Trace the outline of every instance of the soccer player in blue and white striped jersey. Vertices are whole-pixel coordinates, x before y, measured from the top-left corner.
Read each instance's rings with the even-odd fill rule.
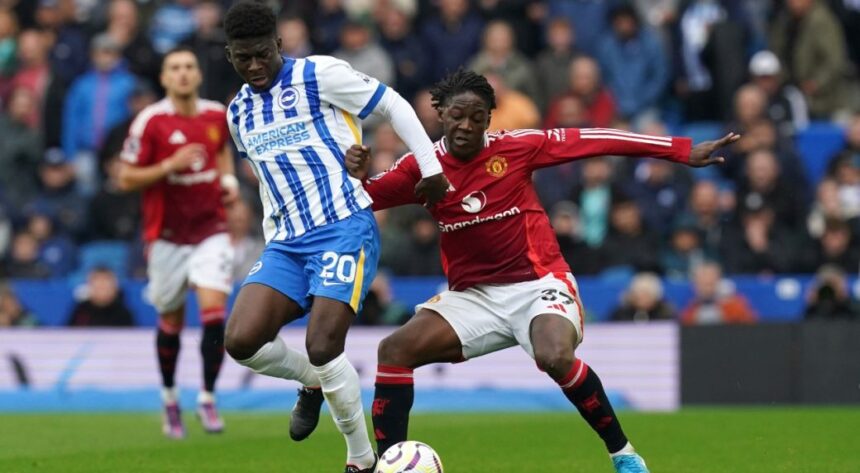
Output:
[[[325,55],[298,59],[281,57],[274,13],[263,3],[242,2],[233,6],[225,17],[228,59],[246,83],[228,107],[228,125],[242,157],[248,160],[257,176],[265,214],[263,226],[268,245],[242,285],[227,326],[225,344],[227,352],[241,364],[266,375],[299,381],[303,385],[291,418],[290,435],[297,441],[309,436],[318,422],[319,406],[324,396],[347,443],[347,472],[371,472],[376,460],[368,437],[361,401],[358,375],[343,353],[346,333],[374,277],[379,254],[379,237],[368,194],[357,179],[350,177],[344,165],[344,153],[352,144],[361,143],[360,120],[375,111],[385,116],[416,157],[424,179],[414,188],[418,197],[431,206],[446,194],[448,186],[430,140],[410,105],[393,90],[350,67],[346,62]],[[310,313],[306,337],[307,355],[287,347],[277,335],[282,325]]]

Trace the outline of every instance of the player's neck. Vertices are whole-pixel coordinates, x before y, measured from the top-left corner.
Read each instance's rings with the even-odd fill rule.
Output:
[[[198,98],[196,94],[185,97],[177,96],[173,95],[169,95],[169,98],[178,115],[189,116],[195,116],[197,113],[197,102]]]

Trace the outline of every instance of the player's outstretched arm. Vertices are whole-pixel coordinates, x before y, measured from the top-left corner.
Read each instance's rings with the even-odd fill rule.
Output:
[[[691,149],[688,165],[692,167],[704,167],[715,164],[721,164],[725,162],[724,156],[711,156],[718,150],[726,146],[735,142],[740,139],[740,135],[730,132],[725,136],[717,140],[707,141],[698,144]]]

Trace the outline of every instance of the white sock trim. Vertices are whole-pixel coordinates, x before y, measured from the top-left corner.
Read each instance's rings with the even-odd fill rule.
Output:
[[[624,447],[620,450],[614,453],[611,453],[610,456],[612,458],[622,455],[629,455],[634,454],[636,453],[631,443],[628,441]]]

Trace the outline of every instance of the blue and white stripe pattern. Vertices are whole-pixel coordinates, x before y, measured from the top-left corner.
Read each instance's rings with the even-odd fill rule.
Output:
[[[349,176],[344,165],[344,151],[353,144],[361,142],[360,120],[372,112],[385,94],[387,86],[354,70],[345,62],[327,56],[314,56],[304,59],[284,58],[284,66],[268,90],[260,91],[245,85],[231,102],[228,111],[229,127],[241,156],[249,161],[260,183],[260,192],[265,214],[263,225],[266,241],[290,240],[316,228],[342,220],[370,206],[371,200],[359,181]]]

